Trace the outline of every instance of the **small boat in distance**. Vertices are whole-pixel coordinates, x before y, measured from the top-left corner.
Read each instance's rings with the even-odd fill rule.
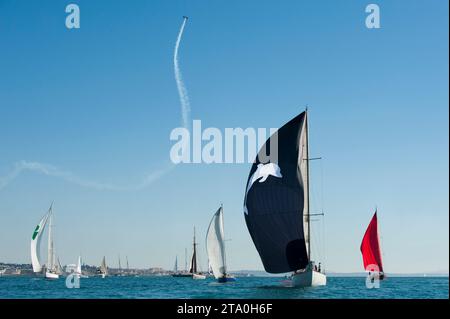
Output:
[[[309,156],[308,125],[307,109],[284,125],[268,139],[260,150],[253,164],[248,177],[244,202],[244,216],[250,234],[263,263],[265,270],[270,273],[280,273],[293,272],[288,281],[290,286],[297,287],[305,287],[326,285],[326,276],[320,266],[320,262],[318,267],[311,258],[310,195],[309,161],[313,160]]]
[[[382,256],[378,230],[377,211],[376,209],[373,216],[363,237],[360,249],[362,254],[364,267],[372,281],[377,278],[377,279],[382,280],[385,278],[382,261]]]
[[[225,242],[224,233],[223,210],[223,205],[222,205],[213,216],[210,223],[207,231],[206,242],[207,253],[208,257],[209,263],[210,268],[214,276],[219,283],[223,283],[233,281],[235,281],[235,278],[227,273],[226,261]]]
[[[172,277],[192,277],[192,274],[188,273],[187,270],[181,271],[179,271],[178,266],[178,259],[176,255],[176,257],[174,267],[173,274],[172,272]]]
[[[88,276],[87,275],[83,275],[82,271],[82,267],[81,256],[80,257],[79,255],[78,260],[75,271],[74,270],[74,275],[78,277],[79,278],[88,278]]]
[[[172,275],[172,277],[191,277],[192,279],[192,274],[188,272],[187,272],[186,268],[184,271],[179,271],[178,266],[178,261],[177,256],[176,256],[174,268]],[[186,266],[187,262],[185,262],[185,268],[188,267]]]
[[[102,278],[105,278],[108,274],[108,269],[106,264],[106,260],[105,255],[102,260],[102,262],[100,268],[100,273]]]

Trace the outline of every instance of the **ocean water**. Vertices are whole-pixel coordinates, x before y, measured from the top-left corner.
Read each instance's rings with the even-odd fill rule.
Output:
[[[47,280],[43,278],[27,277],[0,277],[0,298],[143,298],[248,298],[275,299],[279,298],[296,299],[336,298],[340,299],[357,298],[396,298],[407,299],[411,298],[430,299],[449,299],[449,277],[391,277],[381,282],[380,289],[367,289],[365,285],[365,278],[357,277],[328,277],[327,287],[295,288],[283,287],[281,283],[282,278],[268,277],[249,277],[237,278],[236,282],[222,284],[216,283],[213,279],[199,280],[188,278],[161,277],[160,277],[108,277],[104,279],[99,277],[85,278],[80,280],[80,289],[67,289],[64,278],[56,280]]]

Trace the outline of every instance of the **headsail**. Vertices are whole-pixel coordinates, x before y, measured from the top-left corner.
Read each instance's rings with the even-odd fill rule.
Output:
[[[78,260],[75,273],[78,274],[80,274],[80,276],[82,272],[81,259],[81,255],[80,257],[79,255]]]
[[[383,272],[382,258],[379,240],[377,214],[376,210],[371,221],[364,235],[360,248],[363,258],[364,269],[368,269],[368,266],[373,265],[378,266],[379,272]]]
[[[216,279],[226,276],[225,242],[224,241],[223,212],[223,208],[221,206],[214,215],[209,225],[207,233],[206,244],[209,264]]]
[[[244,205],[245,218],[248,229],[261,258],[266,271],[270,273],[282,273],[305,268],[309,261],[308,251],[309,241],[309,224],[304,221],[309,220],[308,203],[307,166],[308,156],[307,123],[307,111],[300,114],[282,127],[269,138],[259,152],[251,169],[247,184]],[[271,162],[261,162],[260,160],[268,157]]]
[[[103,257],[102,262],[100,268],[101,273],[106,275],[108,271],[107,268],[106,261],[105,257]],[[81,272],[81,268],[80,266],[80,270]]]
[[[49,216],[51,211],[51,206],[50,209],[40,221],[36,227],[32,235],[31,244],[31,258],[33,270],[34,272],[38,272],[42,271],[42,266],[40,262],[40,242],[42,234],[44,231]]]

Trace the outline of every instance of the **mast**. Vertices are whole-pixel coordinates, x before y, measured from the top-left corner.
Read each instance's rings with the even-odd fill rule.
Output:
[[[51,204],[50,211],[49,231],[48,234],[48,245],[47,264],[47,269],[49,270],[53,270],[54,266],[54,256],[53,237],[52,231],[53,225],[53,217],[52,206]]]
[[[307,212],[306,218],[307,220],[307,240],[306,245],[307,243],[308,258],[310,261],[311,257],[311,243],[310,245],[311,239],[310,214],[310,187],[309,166],[309,143],[308,122],[308,116],[307,109],[306,107],[305,114],[305,126],[306,148],[306,179],[307,183],[306,188]]]
[[[226,276],[226,255],[225,242],[225,238],[223,238],[223,253],[224,271],[224,276]],[[224,226],[224,220],[223,213],[224,215],[223,209],[223,205],[221,202],[221,223],[223,228]]]
[[[58,272],[56,272],[60,275],[62,274],[63,270],[63,268],[60,262],[59,257],[57,260],[58,265],[57,263]]]
[[[126,256],[126,261],[127,269],[127,273],[129,271],[129,267],[128,256]]]
[[[184,269],[187,273],[187,248],[185,248],[185,260]]]
[[[194,227],[193,245],[193,253],[192,257],[191,266],[192,273],[197,273],[197,266],[196,249],[196,245],[197,245],[196,241],[195,226]]]
[[[118,258],[119,264],[119,273],[121,273],[121,264],[120,253],[119,255],[119,260]]]

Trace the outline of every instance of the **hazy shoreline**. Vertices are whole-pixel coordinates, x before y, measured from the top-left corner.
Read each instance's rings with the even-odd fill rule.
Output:
[[[108,267],[112,274],[122,271],[131,276],[135,275],[144,276],[159,276],[163,275],[170,276],[174,271],[164,269],[159,267],[120,269],[118,268]],[[0,271],[6,270],[3,276],[34,276],[31,264],[7,263],[0,262]],[[289,273],[283,274],[270,274],[261,270],[231,270],[230,273],[242,277],[252,276],[253,277],[284,277],[290,274]],[[444,271],[434,271],[436,272],[416,273],[385,273],[389,277],[449,277],[449,273]],[[366,277],[366,273],[362,272],[350,272],[346,273],[342,272],[326,272],[328,277]],[[83,267],[87,269],[89,274],[94,275],[98,266],[92,265],[83,265]]]

